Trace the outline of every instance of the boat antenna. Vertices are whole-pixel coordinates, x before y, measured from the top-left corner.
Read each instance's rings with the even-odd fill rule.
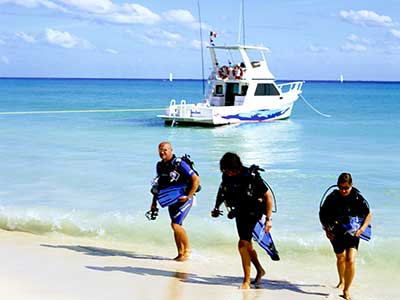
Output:
[[[242,2],[241,2],[239,14],[239,21],[238,36],[237,43],[240,44],[241,36],[242,20]]]
[[[203,93],[203,97],[205,97],[205,85],[204,68],[204,63],[203,46],[202,29],[201,13],[200,8],[200,1],[197,2],[198,6],[199,24],[200,41],[201,45],[201,53],[202,71],[202,83]]]
[[[244,0],[242,0],[242,6],[241,4],[242,10],[241,14],[242,16],[242,26],[243,42],[244,47],[246,43],[245,40],[245,22],[244,7]]]
[[[243,45],[245,45],[245,30],[244,13],[244,0],[241,1],[241,2],[239,18],[239,22],[238,39],[238,44],[240,44],[241,36],[242,33],[243,37]]]

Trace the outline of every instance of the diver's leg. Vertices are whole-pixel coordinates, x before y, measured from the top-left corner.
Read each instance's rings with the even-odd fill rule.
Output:
[[[190,254],[190,249],[189,240],[186,232],[182,225],[183,221],[188,214],[193,203],[193,198],[191,198],[187,201],[179,204],[179,206],[169,206],[169,212],[171,220],[171,226],[174,232],[174,236],[176,245],[178,251],[178,255],[173,259],[179,261],[183,261],[187,260]]]
[[[256,252],[252,245],[251,241],[250,243],[250,248],[249,250],[251,261],[255,267],[257,271],[257,273],[255,279],[252,283],[254,283],[256,286],[260,284],[261,279],[265,274],[265,270],[263,269],[259,260]]]
[[[346,255],[345,262],[345,269],[344,276],[345,280],[344,282],[343,297],[346,299],[350,299],[350,297],[349,290],[353,280],[355,273],[355,262],[357,254],[357,250],[353,248],[350,248],[345,251]]]
[[[178,224],[174,223],[170,223],[174,233],[174,237],[178,253],[177,257],[174,258],[174,260],[181,261],[183,261],[187,259],[186,255],[185,255],[187,250],[189,250],[189,241],[186,232],[182,226]]]
[[[345,275],[346,259],[346,255],[344,250],[342,253],[338,253],[336,254],[337,262],[337,269],[339,278],[339,282],[336,287],[340,289],[341,289],[344,287],[345,281]]]
[[[242,289],[249,289],[250,287],[250,279],[251,263],[251,259],[249,251],[249,248],[250,242],[249,242],[245,240],[239,240],[238,247],[242,262],[243,271],[244,273],[244,277],[242,285],[239,287]]]

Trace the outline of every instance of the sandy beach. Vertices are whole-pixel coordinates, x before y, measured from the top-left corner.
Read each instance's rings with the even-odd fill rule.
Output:
[[[13,300],[80,299],[189,299],[257,299],[278,299],[282,300],[305,299],[339,299],[339,291],[323,283],[317,281],[319,275],[305,277],[302,271],[290,271],[281,263],[274,265],[268,262],[268,269],[260,288],[243,291],[238,289],[242,279],[239,260],[229,262],[219,258],[207,258],[205,253],[194,252],[190,260],[183,263],[176,262],[170,259],[173,255],[173,248],[168,246],[157,253],[141,253],[130,245],[116,244],[104,246],[104,242],[67,237],[54,237],[35,235],[28,233],[0,231],[0,255],[2,263],[0,282],[0,294],[3,299]],[[319,278],[324,281],[328,278]]]

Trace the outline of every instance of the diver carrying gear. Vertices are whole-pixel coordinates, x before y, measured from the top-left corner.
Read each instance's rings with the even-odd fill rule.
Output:
[[[338,185],[331,185],[325,192],[321,198],[319,216],[321,224],[336,235],[342,235],[346,233],[353,217],[364,219],[369,212],[369,205],[357,188],[353,187],[349,197],[342,197],[339,192]]]

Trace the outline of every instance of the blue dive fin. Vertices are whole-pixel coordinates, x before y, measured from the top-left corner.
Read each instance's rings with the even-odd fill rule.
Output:
[[[177,202],[181,196],[185,195],[185,193],[187,185],[185,184],[180,184],[182,185],[178,185],[165,188],[160,190],[157,196],[157,199],[161,207],[165,207],[173,204]]]
[[[369,224],[368,226],[360,236],[360,238],[366,241],[369,241],[371,238],[371,233],[372,235],[371,229],[371,225]]]
[[[356,232],[362,225],[364,221],[364,218],[358,217],[352,217],[349,224],[343,224],[344,229],[345,227],[346,232],[354,236],[354,235]],[[360,238],[366,241],[369,241],[371,238],[372,232],[372,228],[370,223],[368,226],[360,236]]]
[[[279,261],[280,259],[278,251],[275,246],[270,233],[265,233],[265,224],[264,224],[260,221],[258,221],[255,226],[252,233],[253,237],[253,238],[268,254],[271,258],[271,259],[275,261]]]

